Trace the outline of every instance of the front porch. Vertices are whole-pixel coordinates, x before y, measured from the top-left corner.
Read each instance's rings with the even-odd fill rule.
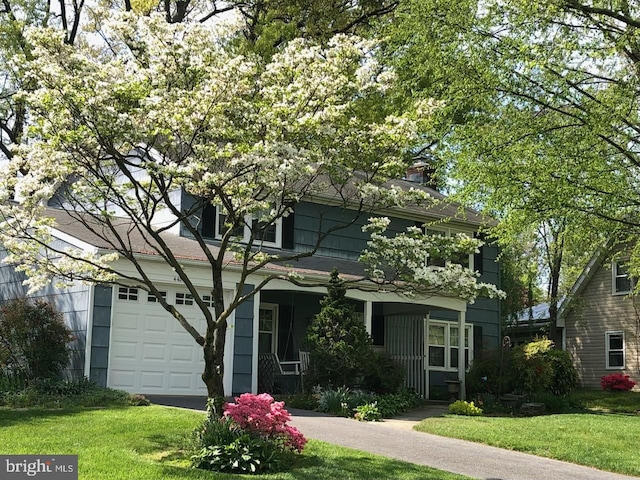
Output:
[[[481,329],[474,330],[473,325],[466,323],[466,303],[458,299],[437,297],[422,300],[405,298],[389,293],[353,291],[347,294],[354,304],[373,340],[374,347],[385,351],[405,368],[405,386],[416,391],[425,399],[445,400],[450,398],[446,384],[447,380],[460,380],[461,396],[465,393],[465,371],[473,358],[474,350],[474,337],[481,334]],[[272,393],[292,393],[302,388],[302,377],[299,373],[300,365],[300,351],[306,351],[304,342],[306,331],[313,318],[320,310],[320,301],[324,295],[323,290],[307,289],[297,290],[288,285],[288,290],[262,290],[257,307],[257,355],[254,362],[256,375],[255,383],[256,391],[266,391],[270,389]],[[264,354],[274,354],[283,371],[265,365]]]

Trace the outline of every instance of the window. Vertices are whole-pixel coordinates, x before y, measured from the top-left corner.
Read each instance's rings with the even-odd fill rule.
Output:
[[[429,345],[428,349],[429,359],[429,366],[441,367],[445,367],[446,334],[446,325],[429,325]]]
[[[617,331],[619,332],[606,332],[605,335],[606,357],[606,369],[624,369],[625,365],[624,334],[624,332]]]
[[[277,305],[271,304],[261,304],[259,310],[259,324],[258,328],[259,332],[258,345],[258,349],[259,353],[275,353],[276,351],[277,327],[278,309]]]
[[[232,235],[237,238],[242,242],[247,243],[250,239],[253,232],[254,242],[264,245],[280,248],[282,243],[282,217],[270,222],[262,221],[269,212],[258,212],[243,219],[241,223],[233,228]],[[230,227],[227,223],[227,217],[221,207],[217,207],[216,233],[214,237],[221,238],[223,234],[227,232]]]
[[[448,263],[452,263],[461,265],[472,270],[474,269],[474,254],[454,254],[448,259],[427,254],[426,266],[443,267]],[[430,236],[450,237],[452,233],[450,230],[435,230],[426,228],[425,233]]]
[[[626,265],[622,262],[613,262],[612,267],[612,274],[613,294],[627,294],[631,292],[633,288],[633,281],[629,273]]]
[[[191,294],[187,293],[176,293],[176,302],[175,300],[176,305],[193,305],[193,297]]]
[[[213,305],[213,301],[211,295],[203,295],[202,297],[202,301],[207,307],[211,308]]]
[[[150,303],[156,303],[159,301],[158,300],[154,294],[149,292],[148,293],[147,301]],[[159,292],[163,300],[166,300],[167,296],[167,292],[166,291],[162,291],[160,292]]]
[[[118,294],[118,299],[123,300],[137,301],[138,299],[138,290],[137,288],[129,287],[119,287]]]
[[[459,329],[457,324],[446,322],[431,322],[430,320],[428,330],[428,362],[430,367],[435,367],[444,370],[450,370],[457,371],[458,367],[459,335]],[[465,325],[465,368],[468,368],[471,360],[471,353],[472,339],[471,332],[473,325]]]

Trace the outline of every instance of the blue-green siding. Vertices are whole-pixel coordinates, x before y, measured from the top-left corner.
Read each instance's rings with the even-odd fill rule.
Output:
[[[254,297],[250,297],[236,308],[235,315],[234,342],[233,369],[232,392],[235,395],[247,392],[251,392],[252,387],[253,361]],[[250,291],[253,287],[245,284],[244,292]]]
[[[112,299],[112,286],[99,285],[94,287],[93,318],[91,341],[90,379],[103,387],[107,385],[107,377],[109,353],[109,345],[111,321]]]

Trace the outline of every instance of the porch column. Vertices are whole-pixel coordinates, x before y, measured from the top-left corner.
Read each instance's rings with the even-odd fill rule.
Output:
[[[458,343],[458,378],[460,381],[460,399],[464,401],[466,397],[465,372],[465,322],[466,312],[460,311],[458,314],[458,330],[459,334]]]
[[[371,336],[372,334],[372,301],[365,301],[364,304],[364,322],[367,333]]]

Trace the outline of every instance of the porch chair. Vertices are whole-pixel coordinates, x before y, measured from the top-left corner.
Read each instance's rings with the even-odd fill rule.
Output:
[[[281,362],[275,353],[258,353],[258,390],[261,392],[265,392],[274,393],[274,387],[279,383],[278,380],[283,380],[287,377],[299,374],[299,366],[300,362]],[[294,365],[294,370],[287,370],[283,369],[283,365]]]
[[[304,377],[309,367],[310,359],[310,352],[300,350],[299,352],[300,370],[300,374],[301,388],[304,392]]]

